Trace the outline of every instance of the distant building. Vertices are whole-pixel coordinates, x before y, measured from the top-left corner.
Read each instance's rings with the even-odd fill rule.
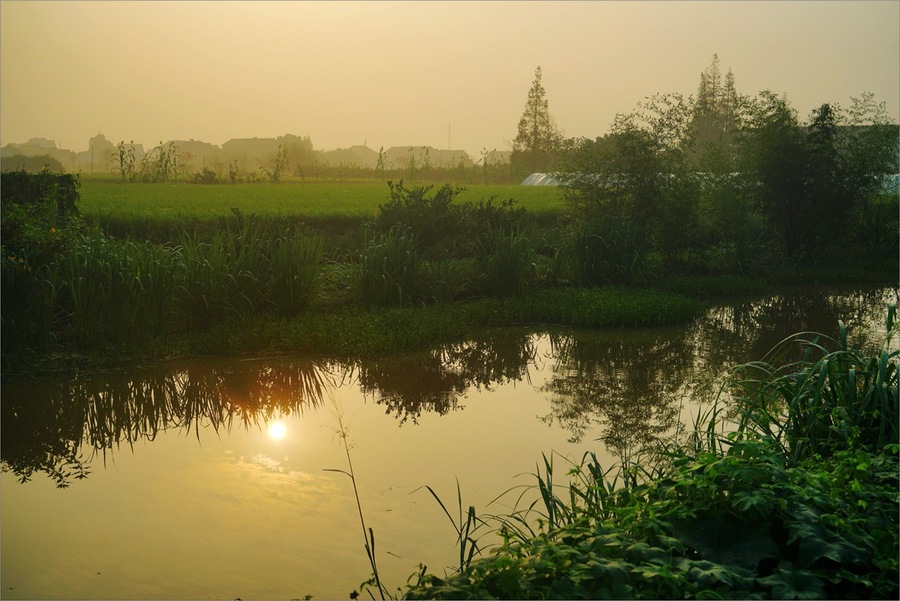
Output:
[[[241,156],[250,157],[272,153],[273,154],[277,152],[280,141],[276,138],[241,138],[231,139],[220,146],[227,155],[236,157]]]
[[[502,151],[492,150],[479,157],[478,163],[481,164],[483,160],[488,165],[501,165],[510,163],[512,152],[510,151]]]
[[[373,169],[377,167],[379,152],[372,149],[364,145],[355,145],[345,149],[338,149],[327,151],[322,151],[320,155],[323,162],[333,166],[353,166]]]
[[[176,140],[168,142],[167,144],[174,144],[179,160],[184,162],[185,166],[185,171],[188,173],[200,172],[203,168],[212,168],[221,158],[222,150],[219,146],[206,142],[192,140]]]
[[[29,146],[39,147],[47,149],[57,149],[55,141],[40,137],[35,137],[29,139],[24,145]]]
[[[441,150],[428,146],[395,146],[385,151],[384,156],[385,167],[391,169],[403,169],[409,167],[411,162],[420,169],[426,165],[437,168],[453,168],[461,165],[467,167],[472,165],[472,160],[464,150]]]

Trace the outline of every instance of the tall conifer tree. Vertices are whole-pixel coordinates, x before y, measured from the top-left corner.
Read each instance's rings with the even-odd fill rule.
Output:
[[[549,112],[549,105],[542,82],[542,72],[539,65],[535,72],[535,78],[529,91],[524,112],[519,122],[517,135],[513,143],[513,151],[511,159],[514,168],[532,173],[546,171],[555,166],[562,139],[562,135],[557,128]]]

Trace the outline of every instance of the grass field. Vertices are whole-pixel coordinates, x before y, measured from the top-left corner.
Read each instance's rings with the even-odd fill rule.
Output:
[[[79,209],[87,218],[113,214],[119,217],[187,218],[194,219],[229,215],[233,207],[245,214],[270,215],[304,215],[310,217],[328,217],[332,216],[361,217],[376,216],[379,205],[389,200],[389,188],[385,182],[299,182],[207,185],[186,183],[124,183],[113,180],[85,179],[81,183]],[[497,201],[513,198],[518,205],[535,214],[556,212],[564,206],[559,188],[510,185],[467,185],[465,191],[457,197],[457,202],[475,202],[495,196]]]

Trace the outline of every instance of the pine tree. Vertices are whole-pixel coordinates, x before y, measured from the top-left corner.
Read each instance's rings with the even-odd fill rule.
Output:
[[[542,82],[542,72],[539,65],[535,72],[535,78],[529,91],[524,111],[518,125],[518,133],[513,143],[512,164],[520,170],[524,167],[531,173],[547,170],[555,165],[556,157],[561,145],[562,137],[549,113],[549,105]]]
[[[730,145],[732,137],[738,126],[738,98],[733,71],[729,69],[722,82],[719,57],[714,53],[711,63],[701,74],[692,122],[695,143],[696,157],[700,161],[705,156],[715,152],[720,153]]]

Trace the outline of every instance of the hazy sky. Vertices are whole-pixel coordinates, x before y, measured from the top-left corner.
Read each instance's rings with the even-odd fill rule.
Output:
[[[397,145],[429,145],[443,149],[449,145],[476,155],[483,149],[509,149],[537,66],[541,66],[551,114],[566,135],[594,137],[606,133],[617,112],[630,112],[643,97],[665,92],[696,93],[700,75],[717,52],[723,71],[734,70],[738,93],[755,94],[764,89],[785,94],[802,116],[825,101],[848,105],[850,97],[870,91],[900,120],[900,1],[709,2],[49,2],[2,0],[0,7],[0,145],[44,136],[71,150],[86,150],[89,138],[100,131],[113,142],[133,140],[148,146],[172,139],[197,139],[219,144],[236,137],[273,137],[288,133],[310,136],[317,150],[365,143],[375,149]]]

